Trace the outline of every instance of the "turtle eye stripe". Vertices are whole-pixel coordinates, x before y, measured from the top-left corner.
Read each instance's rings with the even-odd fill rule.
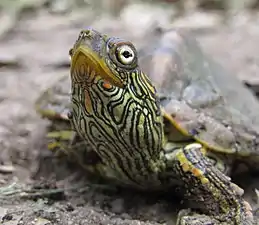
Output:
[[[129,42],[124,40],[124,39],[119,38],[115,37],[111,37],[113,38],[110,38],[107,40],[107,44],[106,45],[109,49],[117,45],[121,45],[126,44],[124,45],[129,45]]]
[[[107,40],[107,44],[106,45],[108,49],[112,48],[115,44],[115,38],[110,38]]]

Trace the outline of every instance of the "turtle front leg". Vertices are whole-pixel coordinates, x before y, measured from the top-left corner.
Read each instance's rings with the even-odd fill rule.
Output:
[[[48,149],[52,151],[56,156],[64,156],[70,161],[74,161],[87,171],[92,173],[100,170],[102,164],[101,160],[97,154],[92,150],[90,146],[85,143],[85,141],[80,138],[77,133],[72,130],[61,130],[52,127],[51,130],[47,133],[46,137],[48,144]]]
[[[111,180],[116,184],[116,176],[113,172],[111,168],[104,164],[101,159],[97,154],[91,147],[91,146],[81,139],[77,133],[72,130],[59,130],[52,127],[52,131],[47,133],[46,137],[48,141],[48,149],[52,151],[55,155],[60,156],[66,156],[68,160],[73,161],[80,165],[84,170],[91,173],[95,175],[96,178],[101,178]]]
[[[180,212],[178,218],[177,225],[226,225],[224,224],[232,225],[249,225],[255,224],[251,210],[252,210],[250,206],[243,198],[243,190],[232,182],[231,179],[214,166],[211,162],[205,155],[205,151],[200,144],[193,143],[181,148],[174,149],[173,151],[166,151],[165,156],[169,170],[179,178],[183,183],[183,194],[185,198],[191,206],[192,210],[185,210]]]

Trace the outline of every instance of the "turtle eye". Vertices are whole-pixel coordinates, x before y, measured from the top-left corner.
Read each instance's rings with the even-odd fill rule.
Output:
[[[134,61],[135,57],[135,55],[134,51],[130,46],[126,45],[122,45],[122,46],[117,47],[116,52],[116,57],[119,62],[125,65],[129,65],[130,64]]]

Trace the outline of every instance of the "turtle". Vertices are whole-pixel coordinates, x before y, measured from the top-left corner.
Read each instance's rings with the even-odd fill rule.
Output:
[[[131,187],[141,190],[167,190],[179,193],[187,203],[189,208],[180,210],[177,220],[177,225],[212,224],[218,225],[229,224],[256,224],[251,207],[243,198],[244,190],[230,179],[236,164],[241,162],[256,171],[259,153],[259,118],[257,114],[259,107],[256,97],[235,77],[230,75],[214,60],[207,55],[188,31],[177,29],[164,31],[160,38],[138,50],[132,42],[103,34],[91,28],[81,30],[69,54],[71,58],[70,76],[65,75],[37,99],[35,106],[36,112],[52,121],[51,130],[47,136],[53,141],[47,146],[52,150],[57,148],[75,159],[84,168],[123,186]]]

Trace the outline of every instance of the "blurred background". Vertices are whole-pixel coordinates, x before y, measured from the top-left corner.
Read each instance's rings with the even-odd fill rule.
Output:
[[[90,26],[109,35],[119,36],[130,40],[139,48],[156,38],[156,28],[166,29],[181,28],[189,30],[191,35],[197,38],[203,50],[256,92],[259,92],[259,0],[51,0],[0,0],[0,188],[0,224],[35,224],[40,225],[59,224],[173,224],[171,212],[177,210],[177,206],[172,210],[166,203],[155,200],[141,199],[137,196],[112,194],[101,193],[93,189],[80,189],[84,194],[84,198],[77,195],[66,195],[54,200],[46,197],[39,197],[24,201],[6,197],[10,195],[20,193],[12,184],[23,188],[32,185],[43,179],[45,187],[60,188],[71,182],[71,174],[64,175],[63,164],[47,160],[52,156],[46,149],[45,137],[47,121],[41,119],[35,112],[33,104],[43,91],[57,81],[60,77],[69,72],[69,61],[68,52],[78,35],[80,30]],[[258,185],[253,183],[251,188]]]

